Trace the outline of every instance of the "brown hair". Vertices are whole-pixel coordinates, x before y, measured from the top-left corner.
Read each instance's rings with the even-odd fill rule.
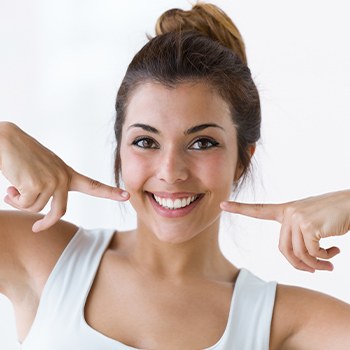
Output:
[[[214,5],[202,3],[193,6],[192,10],[186,11],[179,9],[171,9],[162,14],[157,21],[156,26],[156,35],[160,35],[165,33],[189,30],[195,30],[219,42],[233,51],[239,56],[243,63],[247,65],[247,61],[244,41],[238,29],[232,21],[221,9]]]
[[[237,129],[238,156],[244,178],[249,169],[251,156],[249,150],[250,146],[254,145],[260,137],[261,116],[259,95],[246,62],[245,47],[240,33],[229,17],[220,9],[214,5],[201,3],[194,5],[190,12],[177,9],[168,10],[158,20],[156,26],[156,36],[149,41],[134,57],[129,65],[118,92],[116,102],[116,109],[115,134],[117,143],[115,161],[115,179],[118,186],[121,168],[120,155],[120,145],[122,134],[122,127],[125,120],[128,104],[134,91],[140,84],[151,81],[158,82],[170,88],[185,82],[204,82],[213,88],[224,100],[228,105],[230,109],[232,120]]]

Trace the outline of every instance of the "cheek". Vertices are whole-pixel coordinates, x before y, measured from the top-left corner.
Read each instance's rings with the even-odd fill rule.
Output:
[[[230,195],[232,187],[234,180],[234,175],[236,170],[237,162],[237,158],[234,154],[230,155],[223,153],[225,154],[219,154],[213,155],[205,162],[201,162],[198,171],[201,175],[202,181],[207,187],[218,193],[219,196],[225,196]]]
[[[134,192],[140,189],[142,185],[148,174],[146,173],[148,168],[145,161],[144,157],[136,154],[128,149],[128,147],[121,147],[121,176],[126,190],[130,192]]]

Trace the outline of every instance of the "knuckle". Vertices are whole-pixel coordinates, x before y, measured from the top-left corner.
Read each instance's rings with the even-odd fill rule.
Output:
[[[101,182],[98,181],[93,179],[88,180],[90,181],[90,185],[93,190],[97,190],[102,186]]]
[[[35,194],[39,194],[41,192],[42,188],[42,184],[37,181],[30,181],[28,184],[28,188],[31,193]]]
[[[304,258],[306,254],[305,251],[301,250],[302,249],[295,248],[294,251],[295,256],[300,259]]]
[[[61,213],[61,216],[65,215],[67,211],[67,207],[65,206],[63,207],[62,207],[61,211],[60,215]]]
[[[304,263],[299,262],[301,263],[295,263],[294,266],[296,269],[304,271],[306,270],[303,264]]]
[[[317,241],[320,241],[321,239],[326,237],[323,233],[322,235],[322,231],[318,229],[314,229],[314,236]]]
[[[287,217],[292,217],[296,210],[296,208],[292,205],[288,206],[284,209],[284,212]]]
[[[22,209],[29,211],[31,206],[33,205],[31,204],[33,204],[31,199],[29,198],[25,198],[21,197],[19,202],[18,205],[19,208]]]
[[[314,223],[311,221],[304,219],[306,218],[302,218],[300,219],[300,223],[299,225],[303,233],[304,232],[314,232],[315,230]]]
[[[309,248],[308,253],[311,257],[316,258],[317,256],[317,251],[314,250],[314,249],[310,249]]]
[[[287,257],[288,256],[292,255],[293,253],[293,248],[286,242],[280,242],[278,246],[279,249],[282,254]]]
[[[25,189],[27,189],[33,192],[40,192],[42,185],[40,178],[37,176],[31,176],[31,175],[27,177],[25,181],[25,185],[21,186],[22,187]]]
[[[291,221],[295,223],[298,223],[299,225],[303,223],[307,223],[308,222],[305,217],[305,213],[303,213],[302,209],[297,207],[296,205],[291,205],[286,208],[284,212],[286,217],[290,218]]]
[[[299,223],[299,226],[304,220],[303,215],[300,211],[296,210],[295,209],[291,215],[291,218],[293,222]]]
[[[296,260],[290,261],[291,263],[296,269],[304,271],[308,271],[310,266],[308,265],[302,260],[294,259]]]
[[[318,247],[311,246],[309,247],[308,248],[308,254],[313,257],[317,257],[321,252],[322,254],[322,250]]]
[[[68,171],[60,171],[59,173],[58,171],[57,177],[57,181],[59,184],[64,186],[68,186],[69,182],[69,180]]]
[[[278,250],[279,248],[280,252],[284,254],[286,251],[287,253],[287,248],[285,244],[284,243],[280,241],[278,245]]]
[[[264,209],[264,204],[258,203],[254,204],[254,207],[253,207],[256,212],[258,212]]]
[[[48,192],[52,194],[55,190],[56,188],[56,184],[55,182],[51,180],[52,181],[48,181],[45,186],[45,192]]]
[[[55,224],[61,217],[58,212],[54,212],[53,214],[51,211],[50,215],[48,215],[44,218],[46,219],[45,221],[46,225],[51,226]]]
[[[303,269],[303,263],[301,261],[295,260],[288,260],[294,268],[299,269]]]
[[[54,218],[58,220],[59,219],[66,214],[67,208],[66,206],[62,206],[58,208],[57,208],[56,212],[55,210]]]

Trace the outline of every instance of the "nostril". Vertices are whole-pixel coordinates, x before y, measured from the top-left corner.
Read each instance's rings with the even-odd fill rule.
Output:
[[[184,167],[174,167],[164,166],[160,165],[157,175],[158,179],[162,180],[170,184],[172,184],[179,181],[183,181],[187,179],[188,177],[188,170]]]

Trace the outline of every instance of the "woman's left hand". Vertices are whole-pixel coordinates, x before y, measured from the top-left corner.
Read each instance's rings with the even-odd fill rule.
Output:
[[[273,220],[281,223],[279,248],[282,253],[293,266],[298,269],[313,272],[316,270],[333,270],[333,265],[327,260],[332,258],[340,252],[339,248],[332,247],[325,249],[320,247],[320,240],[327,237],[343,235],[347,233],[350,229],[350,190],[345,190],[285,203],[279,204],[247,204],[235,202],[223,202],[220,207],[225,211],[265,220]]]

